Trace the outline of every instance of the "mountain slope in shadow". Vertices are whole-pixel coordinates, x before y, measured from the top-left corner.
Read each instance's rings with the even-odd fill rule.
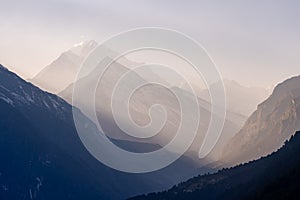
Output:
[[[107,167],[99,162],[86,150],[78,136],[73,120],[72,111],[72,106],[57,96],[41,90],[30,83],[26,82],[16,75],[0,65],[0,187],[0,199],[40,199],[44,200],[61,199],[121,199],[142,193],[161,190],[169,187],[179,181],[187,178],[178,173],[178,168],[186,167],[190,169],[190,177],[193,177],[193,168],[197,168],[186,158],[182,158],[171,166],[156,172],[145,174],[130,174],[117,171]],[[124,148],[141,152],[158,147],[149,144],[121,141],[113,141]],[[94,124],[82,114],[82,118],[88,123],[88,127],[96,128]]]
[[[146,200],[189,199],[194,200],[198,199],[217,200],[260,199],[271,199],[275,200],[280,199],[299,199],[300,179],[300,132],[297,132],[282,148],[268,156],[252,162],[232,168],[222,170],[217,173],[196,177],[178,185],[167,191],[140,196],[130,199],[135,200],[141,199]]]

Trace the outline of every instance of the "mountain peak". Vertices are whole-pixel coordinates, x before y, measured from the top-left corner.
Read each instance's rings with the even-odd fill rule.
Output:
[[[69,85],[74,82],[78,71],[82,63],[89,53],[93,51],[96,47],[98,45],[96,41],[92,40],[88,40],[75,45],[70,49],[64,52],[55,60],[51,64],[47,66],[34,77],[31,81],[35,84],[44,89],[53,93],[59,93]]]
[[[234,80],[228,79],[223,79],[224,84],[231,84],[241,86],[241,84]]]
[[[74,45],[73,47],[75,47],[82,46],[80,47],[85,46],[95,46],[99,44],[94,40],[85,40],[87,41],[83,41]]]
[[[96,41],[92,40],[86,40],[88,41],[84,41],[74,45],[71,49],[66,52],[71,52],[76,55],[82,57],[84,57],[94,49],[98,44]]]
[[[296,76],[294,76],[284,81],[276,86],[274,90],[274,93],[276,93],[280,91],[286,91],[284,90],[290,91],[294,89],[298,89],[299,88],[300,80],[300,75]]]

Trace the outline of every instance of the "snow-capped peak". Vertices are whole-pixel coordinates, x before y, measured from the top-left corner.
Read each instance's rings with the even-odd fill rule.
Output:
[[[70,50],[72,53],[77,55],[81,57],[82,56],[86,56],[87,52],[88,53],[95,48],[98,44],[96,41],[92,40],[87,40],[89,41],[85,41],[75,44]]]
[[[81,42],[74,45],[73,47],[79,47],[88,46],[93,47],[97,45],[98,43],[96,41],[92,40],[88,40],[84,41],[81,41]]]

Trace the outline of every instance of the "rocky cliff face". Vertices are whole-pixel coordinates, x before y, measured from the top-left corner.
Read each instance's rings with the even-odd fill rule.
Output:
[[[225,147],[222,160],[227,164],[232,165],[240,163],[259,158],[259,157],[264,156],[276,150],[282,146],[285,140],[291,136],[291,134],[300,129],[300,75],[287,80],[280,84],[274,89],[273,93],[266,101],[259,105],[257,109],[246,122],[244,127],[239,131]]]

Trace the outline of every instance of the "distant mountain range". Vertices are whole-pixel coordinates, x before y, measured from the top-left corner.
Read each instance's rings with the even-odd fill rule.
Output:
[[[139,140],[126,134],[119,128],[114,119],[110,106],[112,101],[111,99],[114,89],[120,78],[130,70],[125,66],[118,62],[113,62],[103,75],[95,92],[95,106],[97,113],[98,120],[101,122],[102,127],[109,136],[115,139],[143,142],[147,142],[157,144],[163,146],[169,142],[175,135],[181,120],[181,108],[175,96],[167,89],[154,85],[149,85],[138,90],[132,95],[129,109],[131,112],[131,117],[140,125],[146,125],[149,121],[149,116],[148,112],[150,107],[155,104],[164,105],[167,113],[167,119],[166,124],[160,132],[155,136],[145,140]],[[210,159],[217,159],[226,143],[239,129],[245,120],[246,120],[244,116],[232,112],[228,112],[221,138],[219,142],[210,155]],[[195,141],[192,145],[187,154],[198,161],[198,152],[209,125],[211,114],[211,104],[204,100],[198,98],[199,107],[201,118],[197,134]],[[80,97],[77,101],[79,107],[86,107],[91,99],[85,98],[90,95],[92,84],[98,80],[98,68],[97,68],[86,76],[76,82],[76,86],[80,91]],[[71,103],[73,94],[74,84],[72,84],[59,94],[62,98]],[[186,101],[192,101],[192,94],[187,91],[177,87],[172,87],[173,91],[178,95],[182,96]],[[138,73],[132,73],[131,81],[147,82]],[[110,63],[112,60],[108,57],[101,62]],[[116,101],[121,102],[124,100],[120,98]],[[140,131],[135,134],[142,134]],[[113,113],[117,116],[119,113]],[[128,87],[132,84],[129,82]],[[88,116],[89,113],[84,113]]]
[[[289,141],[285,143],[284,147],[272,154],[268,156],[252,162],[232,168],[219,171],[218,173],[199,176],[177,185],[167,191],[138,196],[130,199],[131,200],[197,200],[201,199],[210,200],[238,200],[242,199],[247,200],[271,200],[269,199],[275,200],[284,199],[295,200],[299,199],[300,175],[300,132],[298,132]]]
[[[70,103],[72,103],[72,95],[75,76],[78,73],[79,67],[85,56],[94,49],[97,43],[93,41],[87,41],[76,46],[65,52],[56,60],[50,65],[45,68],[34,78],[30,81],[40,86],[48,91],[56,93]],[[178,103],[170,93],[169,91],[156,87],[146,87],[137,91],[132,99],[131,109],[133,117],[140,124],[146,124],[148,119],[148,108],[155,102],[165,105],[168,111],[168,116],[167,125],[162,131],[159,137],[153,137],[151,143],[163,145],[168,142],[176,131],[180,117],[180,109]],[[102,121],[107,133],[113,138],[118,139],[136,141],[136,139],[131,137],[127,137],[118,127],[115,122],[109,109],[111,92],[114,86],[122,75],[126,73],[133,67],[140,64],[124,58],[112,64],[106,72],[104,77],[99,83],[96,94],[96,106],[98,114],[98,118]],[[210,156],[210,159],[215,160],[219,158],[222,152],[224,146],[228,141],[242,126],[247,119],[246,115],[234,112],[228,110],[224,129],[220,140]],[[197,157],[200,146],[204,136],[205,131],[207,130],[211,114],[211,106],[209,99],[205,100],[198,98],[200,103],[201,119],[201,124],[199,130],[198,137],[190,150],[190,155]],[[91,81],[100,78],[94,76],[98,73],[93,71],[86,76],[80,79],[77,83],[82,90],[83,95],[80,102],[83,107],[87,104],[84,93],[89,91]],[[160,75],[150,71],[146,76],[143,74],[135,74],[134,78],[141,81],[146,80],[148,75],[151,77],[172,87],[170,83],[164,82]],[[252,91],[256,89],[248,89],[243,94],[247,100],[255,98],[256,93]],[[181,88],[173,86],[174,89],[191,101],[191,96],[188,92]],[[226,84],[229,91],[238,85],[239,90],[235,89],[233,91],[239,91],[245,88],[237,84]],[[109,62],[112,60],[108,57],[102,62]],[[233,102],[235,108],[239,108],[239,106]],[[202,95],[205,97],[205,90]],[[108,49],[107,52],[113,52]]]
[[[276,86],[271,96],[265,101],[259,105],[257,109],[246,122],[244,126],[229,142],[225,147],[221,160],[227,165],[234,165],[252,160],[268,154],[276,150],[282,146],[285,140],[288,140],[295,131],[300,130],[300,76],[291,78]]]
[[[89,40],[75,45],[72,48],[63,53],[49,65],[42,69],[34,78],[30,79],[31,82],[45,90],[55,94],[62,92],[71,84],[74,82],[80,66],[89,53],[93,51],[98,44],[94,40]],[[229,111],[239,114],[247,118],[256,108],[259,103],[266,99],[269,94],[269,91],[263,88],[255,87],[245,87],[234,81],[230,81],[225,79],[224,84],[226,89],[227,101],[227,106]],[[168,83],[161,75],[150,71],[146,74],[139,74],[143,79],[147,80],[147,77],[151,77],[168,85],[172,86],[172,83]],[[134,62],[124,57],[117,61],[128,68],[129,68],[143,64]],[[209,102],[210,100],[208,90],[204,90],[199,93],[199,97]],[[115,54],[111,50],[107,48],[108,54]],[[209,87],[214,88],[214,84],[213,84]],[[173,85],[173,86],[180,87],[179,85]],[[200,90],[198,87],[196,91]]]
[[[185,156],[168,167],[152,173],[142,174],[131,174],[119,172],[103,165],[89,154],[81,142],[75,128],[72,113],[72,106],[57,96],[43,91],[30,83],[26,82],[16,75],[0,65],[0,113],[1,117],[0,124],[0,199],[81,199],[121,199],[138,194],[153,191],[157,191],[169,187],[179,181],[195,175],[198,166]],[[140,143],[121,140],[112,140],[116,144],[125,149],[142,152],[159,148],[154,144]],[[90,131],[97,131],[96,126],[78,110]]]
[[[258,104],[265,100],[270,94],[270,91],[264,88],[258,87],[249,87],[243,86],[235,81],[231,80],[224,79],[223,81],[225,89],[226,94],[227,108],[230,111],[247,117],[251,115],[256,109]],[[203,90],[200,94],[199,96],[204,99],[210,102],[209,98],[210,99],[208,90]],[[212,84],[209,89],[212,89],[217,86],[214,85],[216,84]]]

